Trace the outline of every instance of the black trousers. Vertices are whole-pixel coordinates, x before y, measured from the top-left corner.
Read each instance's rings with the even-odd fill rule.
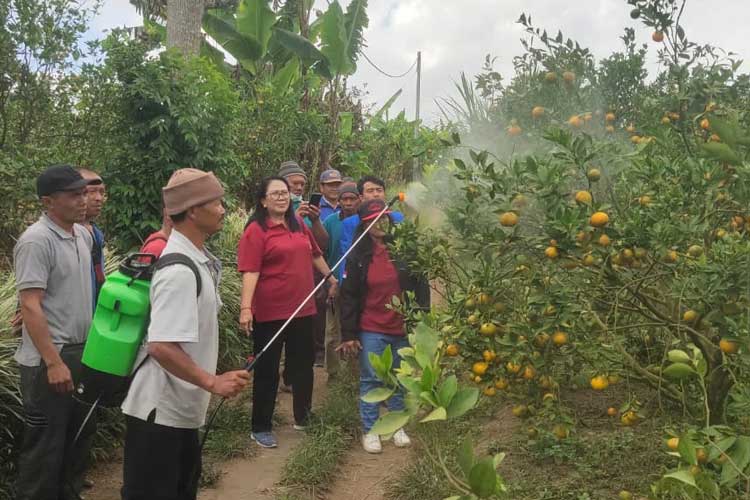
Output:
[[[259,360],[254,369],[252,419],[252,432],[266,432],[272,430],[272,419],[279,382],[279,365],[283,346],[285,354],[285,374],[292,388],[293,396],[293,410],[296,423],[304,424],[310,412],[312,401],[314,350],[312,330],[312,316],[295,318]],[[280,320],[268,322],[255,322],[253,330],[254,344],[254,351],[256,355],[262,350],[285,321]]]
[[[153,423],[154,412],[147,421],[126,415],[126,431],[124,451],[123,484],[121,495],[123,500],[196,500],[201,468],[201,460],[198,429],[182,429],[165,426]]]
[[[42,362],[39,366],[33,367],[20,366],[21,386],[25,423],[18,464],[19,472],[15,486],[15,500],[65,500],[74,498],[80,492],[88,459],[90,447],[96,428],[94,413],[74,444],[74,439],[91,407],[74,400],[71,393],[62,394],[54,392],[49,386],[46,365]],[[69,369],[75,385],[80,379],[83,345],[69,345],[62,348],[60,356]]]

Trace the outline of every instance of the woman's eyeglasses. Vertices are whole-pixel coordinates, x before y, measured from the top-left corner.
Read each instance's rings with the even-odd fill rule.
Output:
[[[274,200],[283,200],[289,198],[290,194],[289,191],[273,191],[267,193],[266,196]]]

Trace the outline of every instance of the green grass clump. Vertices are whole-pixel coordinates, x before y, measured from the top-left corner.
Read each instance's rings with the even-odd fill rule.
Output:
[[[281,484],[286,487],[284,494],[287,498],[308,497],[310,492],[319,491],[329,485],[341,459],[349,448],[359,429],[358,402],[358,386],[349,369],[341,369],[341,377],[330,383],[325,401],[312,420],[301,443],[290,454],[282,471]]]

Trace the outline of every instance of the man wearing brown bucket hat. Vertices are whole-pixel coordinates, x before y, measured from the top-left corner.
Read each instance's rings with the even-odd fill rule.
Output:
[[[174,265],[158,269],[154,274],[150,290],[151,310],[146,349],[148,356],[137,371],[122,407],[127,427],[125,440],[123,500],[147,500],[159,499],[192,500],[196,498],[201,465],[198,429],[204,424],[211,393],[230,398],[236,395],[248,384],[249,375],[244,369],[215,375],[218,356],[218,312],[221,305],[218,289],[220,277],[220,262],[204,248],[206,239],[221,229],[225,211],[222,204],[224,191],[219,181],[212,173],[190,168],[176,170],[163,190],[164,209],[173,222],[173,229],[160,259],[176,253],[188,257],[192,265]]]

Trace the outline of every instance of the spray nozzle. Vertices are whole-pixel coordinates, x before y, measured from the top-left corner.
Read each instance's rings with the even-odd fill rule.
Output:
[[[404,202],[406,199],[406,195],[404,192],[400,192],[389,201],[388,206],[392,205],[393,204],[397,201]]]

